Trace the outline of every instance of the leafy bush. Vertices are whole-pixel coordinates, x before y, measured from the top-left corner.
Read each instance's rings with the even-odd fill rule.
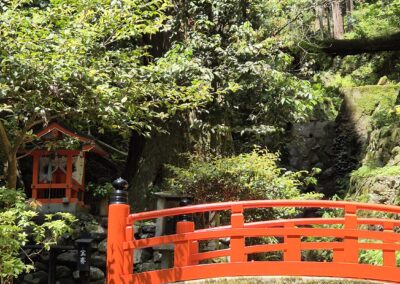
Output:
[[[315,184],[317,180],[306,171],[293,172],[278,167],[279,156],[266,150],[256,149],[249,153],[228,157],[214,156],[210,158],[206,158],[196,155],[189,156],[190,164],[185,168],[170,165],[166,166],[172,171],[173,176],[167,179],[166,188],[192,197],[195,204],[213,202],[265,199],[269,200],[280,199],[312,199],[321,198],[321,194],[311,193],[301,193],[301,189],[310,184]],[[245,217],[247,221],[251,221],[282,218],[295,215],[300,212],[293,208],[280,208],[276,209],[254,209],[245,211]],[[201,214],[195,215],[195,222],[202,227],[229,223],[229,216],[222,212],[214,215]],[[277,238],[246,238],[246,245],[251,245],[280,242]],[[278,252],[267,254],[256,254],[248,256],[253,260],[264,260],[279,259],[283,256]]]
[[[375,265],[382,265],[383,263],[383,252],[379,250],[360,250],[359,255],[359,259],[360,263]],[[396,256],[396,262],[398,266],[400,263],[400,256],[398,253]]]
[[[212,157],[206,160],[199,156],[194,155],[190,156],[190,167],[184,168],[168,165],[168,167],[173,173],[173,177],[167,179],[167,184],[168,188],[181,193],[193,196],[195,203],[263,199],[307,199],[320,197],[320,195],[313,193],[302,194],[299,190],[303,187],[316,182],[315,178],[308,175],[307,171],[292,172],[278,167],[279,156],[266,150],[254,150],[251,153],[228,157]]]
[[[195,204],[213,202],[266,199],[268,200],[281,199],[312,199],[321,198],[321,194],[311,193],[301,193],[301,188],[305,188],[307,185],[316,183],[316,179],[308,175],[307,171],[292,172],[278,167],[279,156],[266,150],[257,149],[250,153],[227,157],[222,157],[216,156],[206,159],[196,155],[189,156],[190,163],[188,167],[184,168],[168,165],[168,168],[173,172],[173,177],[167,179],[166,185],[168,189],[187,195],[192,196]],[[299,212],[293,208],[265,209],[246,210],[245,215],[247,220],[275,219],[294,215]],[[208,226],[207,221],[202,217],[202,226]],[[225,222],[224,214],[222,214],[221,220],[217,221]]]
[[[29,260],[32,255],[23,250],[23,246],[30,243],[34,244],[43,245],[43,249],[48,250],[50,246],[56,244],[58,239],[64,234],[71,231],[70,225],[76,220],[71,214],[65,213],[48,214],[44,216],[44,222],[40,224],[36,223],[34,219],[39,215],[35,210],[38,205],[32,202],[26,202],[23,192],[8,189],[0,186],[0,276],[1,283],[10,283],[11,279],[26,271],[33,269],[32,262],[27,264],[21,259],[21,255],[25,255]]]
[[[399,19],[400,9],[400,1],[398,0],[389,1],[367,1],[371,3],[358,4],[356,9],[353,12],[350,19],[353,25],[353,31],[345,36],[349,38],[372,37],[392,34],[399,31],[400,23]],[[379,21],[379,25],[375,24]]]
[[[102,184],[97,184],[89,183],[86,187],[87,192],[97,199],[101,199],[104,198],[109,197],[113,190],[113,187],[111,183],[109,182]]]

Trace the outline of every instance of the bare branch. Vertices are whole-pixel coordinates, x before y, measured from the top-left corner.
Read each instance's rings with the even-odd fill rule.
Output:
[[[109,149],[122,155],[126,157],[128,156],[128,153],[126,152],[124,152],[104,142],[92,136],[90,136],[91,138],[92,139],[96,141],[96,142],[102,146],[103,146]]]
[[[35,147],[22,155],[17,157],[17,160],[24,158],[30,155],[34,150],[38,149],[38,148],[36,145]]]

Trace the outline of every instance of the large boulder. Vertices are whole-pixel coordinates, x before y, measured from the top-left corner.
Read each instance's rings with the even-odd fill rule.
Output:
[[[105,269],[106,265],[106,255],[102,253],[96,252],[94,252],[91,257],[91,265],[98,268],[103,269]]]
[[[107,230],[103,227],[100,225],[96,225],[90,232],[90,236],[95,240],[99,241],[104,240],[107,236]]]
[[[92,267],[91,265],[90,270],[90,281],[97,281],[105,279],[105,273],[100,269],[96,267]],[[73,278],[76,279],[80,279],[80,272],[77,270],[73,272]]]
[[[107,248],[107,239],[102,240],[99,244],[98,243],[97,249],[99,252],[104,253],[106,252]]]
[[[100,269],[96,267],[90,267],[90,280],[92,281],[96,281],[105,279],[105,273]]]
[[[24,282],[30,284],[47,284],[48,282],[48,273],[47,273],[44,271],[36,271],[38,272],[31,273],[24,276]]]
[[[62,264],[75,265],[77,262],[78,255],[77,250],[71,250],[67,251],[58,255],[56,259],[58,260],[56,261]]]
[[[71,269],[66,266],[56,266],[56,278],[58,279],[63,278],[67,278],[71,277],[72,273]]]

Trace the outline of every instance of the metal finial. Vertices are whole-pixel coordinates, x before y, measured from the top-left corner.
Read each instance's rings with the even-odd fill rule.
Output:
[[[191,201],[190,199],[185,197],[186,198],[181,199],[180,204],[179,202],[180,207],[182,207],[186,206],[191,205]],[[192,220],[192,216],[185,214],[183,215],[181,215],[180,220],[183,221],[190,221]]]
[[[128,182],[120,177],[112,182],[112,184],[115,189],[111,195],[110,200],[110,204],[128,204],[128,194],[127,190],[129,185]]]

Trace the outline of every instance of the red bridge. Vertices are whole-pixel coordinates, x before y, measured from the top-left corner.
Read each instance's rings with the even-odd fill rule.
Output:
[[[400,207],[349,202],[290,200],[230,202],[190,206],[133,214],[129,214],[129,207],[122,198],[116,198],[109,208],[109,218],[107,255],[108,283],[147,283],[151,284],[220,277],[237,276],[315,276],[375,280],[393,283],[400,283],[400,269],[396,263],[396,254],[400,249],[400,220],[396,220],[400,213]],[[222,211],[230,214],[230,225],[197,230],[192,221],[181,221],[177,223],[176,234],[135,240],[133,232],[133,224],[138,221],[170,216]],[[325,208],[338,209],[343,215],[338,218],[303,218],[246,223],[243,214],[246,210],[256,208]],[[133,250],[165,244],[174,244],[174,268],[133,274]],[[221,238],[230,238],[230,245],[228,249],[203,252],[199,252],[199,241],[220,239]],[[325,262],[307,261],[301,259],[301,252],[307,250],[329,250],[334,253],[332,259]],[[382,252],[383,260],[381,265],[362,264],[359,260],[359,250],[377,250]],[[279,251],[284,255],[281,261],[247,261],[250,254]],[[258,237],[276,237],[280,242],[273,244],[266,244],[246,246],[245,239]],[[228,255],[229,263],[199,264],[200,261]],[[320,238],[319,241],[310,241],[309,237]]]

